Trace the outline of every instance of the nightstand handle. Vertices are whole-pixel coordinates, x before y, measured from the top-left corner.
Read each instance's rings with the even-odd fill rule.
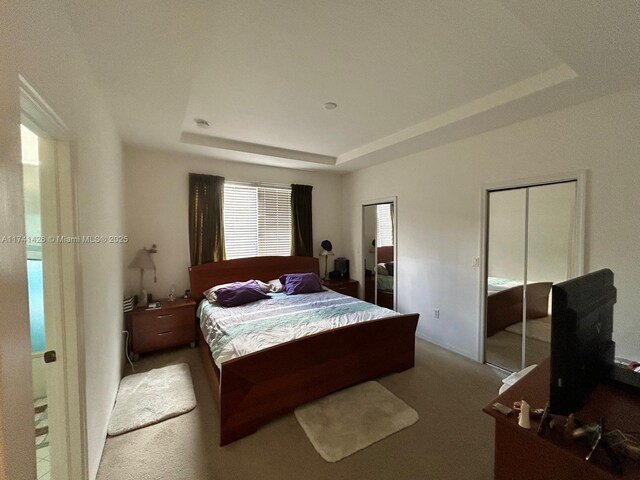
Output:
[[[157,318],[164,318],[171,317],[175,314],[165,314],[161,315],[158,315]]]
[[[161,332],[156,335],[160,336],[167,335],[167,334],[171,334],[173,332],[171,331],[164,331],[166,332]]]

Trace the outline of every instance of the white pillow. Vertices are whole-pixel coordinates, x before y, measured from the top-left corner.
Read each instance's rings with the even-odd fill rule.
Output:
[[[380,263],[376,265],[376,273],[380,275],[389,275],[389,274],[384,263]]]
[[[264,294],[265,293],[274,292],[273,287],[270,283],[266,283],[259,280],[255,280]]]
[[[203,292],[204,297],[211,303],[215,303],[217,299],[216,292],[218,289],[226,287],[232,285],[233,282],[229,283],[228,283],[216,285]]]
[[[284,290],[284,286],[282,284],[279,279],[273,279],[268,282],[270,289],[269,291],[275,293],[279,293],[283,291]]]

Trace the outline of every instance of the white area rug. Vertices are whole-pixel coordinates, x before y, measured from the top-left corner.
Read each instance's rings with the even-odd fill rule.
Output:
[[[108,435],[114,436],[160,422],[166,419],[180,415],[193,409],[197,405],[188,364],[182,363],[124,377],[121,381],[108,428]]]
[[[328,462],[336,462],[385,438],[417,422],[418,413],[377,382],[370,381],[335,393],[295,409],[295,416],[318,453]]]

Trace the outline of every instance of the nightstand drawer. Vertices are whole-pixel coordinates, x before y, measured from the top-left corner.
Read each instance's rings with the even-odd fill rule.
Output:
[[[172,309],[168,311],[165,308],[158,311],[148,311],[135,315],[135,319],[133,323],[134,334],[140,332],[159,333],[163,331],[179,328],[186,326],[194,322],[192,309],[185,308],[179,309]]]
[[[158,329],[153,331],[139,332],[133,335],[133,340],[132,351],[135,353],[142,353],[194,342],[195,326],[193,322],[190,326],[182,326],[178,328]]]

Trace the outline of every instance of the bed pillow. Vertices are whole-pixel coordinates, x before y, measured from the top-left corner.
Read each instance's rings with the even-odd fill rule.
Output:
[[[389,275],[389,274],[386,267],[384,263],[380,263],[376,265],[376,273],[379,275]]]
[[[216,303],[223,307],[233,307],[253,302],[258,300],[271,298],[263,292],[259,284],[254,279],[246,282],[237,282],[221,287],[216,290]]]
[[[225,283],[227,284],[222,284],[216,285],[203,292],[203,296],[211,303],[215,303],[217,299],[216,293],[218,289],[227,287],[234,284],[235,283]]]
[[[283,292],[284,288],[284,287],[280,280],[278,279],[274,279],[267,282],[270,286],[270,292],[277,293]]]
[[[321,280],[317,274],[313,273],[297,273],[293,274],[288,274],[282,275],[279,279],[284,287],[284,293],[288,295],[294,295],[298,294],[319,292],[323,291]]]
[[[203,292],[203,296],[211,303],[216,303],[217,299],[217,295],[216,293],[219,289],[224,288],[242,283],[247,283],[247,281],[243,282],[233,282],[224,284],[220,284],[213,287]],[[258,286],[259,286],[263,293],[274,292],[273,286],[268,283],[262,282],[258,280],[249,280],[249,282],[256,282]]]
[[[394,262],[389,262],[384,264],[389,276],[390,275],[393,276],[394,274]]]
[[[258,285],[264,294],[265,293],[274,292],[273,286],[269,283],[260,281],[261,280],[255,280],[255,281]]]

